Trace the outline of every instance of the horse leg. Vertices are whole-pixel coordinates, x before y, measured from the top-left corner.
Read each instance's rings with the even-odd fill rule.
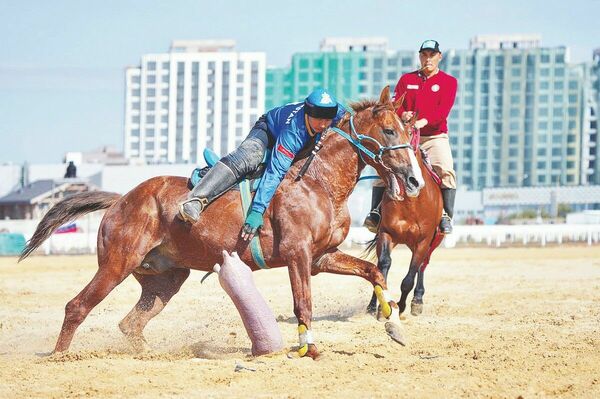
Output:
[[[377,246],[378,266],[387,284],[387,278],[389,270],[391,266],[392,259],[391,258],[391,252],[395,246],[389,234],[385,233],[380,233],[382,234],[378,237]],[[375,314],[377,309],[377,296],[373,293],[371,300],[367,308],[367,312],[370,313]]]
[[[420,315],[423,310],[423,296],[425,291],[424,284],[424,274],[425,270],[429,263],[432,252],[437,248],[445,236],[437,231],[436,232],[427,250],[424,258],[419,269],[417,279],[417,284],[415,288],[413,299],[411,302],[411,314],[414,316]]]
[[[131,342],[135,348],[141,349],[146,341],[143,335],[143,330],[149,321],[161,312],[170,300],[179,290],[190,274],[190,269],[171,269],[162,273],[153,275],[141,274],[134,272],[134,276],[140,284],[142,288],[141,296],[138,302],[119,324],[119,327],[122,332]]]
[[[61,330],[55,347],[54,352],[61,352],[68,349],[78,326],[83,322],[91,310],[99,303],[119,284],[129,275],[130,271],[123,267],[102,267],[102,265],[90,282],[77,296],[67,303],[65,310],[65,316]]]
[[[413,298],[411,302],[411,313],[413,316],[417,316],[421,314],[423,310],[423,296],[425,291],[424,286],[424,271],[425,271],[423,267],[421,267],[417,274],[417,283],[414,292]]]
[[[386,319],[390,317],[395,304],[391,299],[387,291],[387,285],[384,277],[379,268],[367,261],[345,254],[336,248],[327,252],[318,259],[313,266],[313,275],[324,272],[346,275],[352,275],[359,276],[369,281],[374,287],[375,296],[382,307],[381,312]]]
[[[120,221],[118,214],[106,215],[100,229],[98,240],[98,270],[88,285],[74,298],[65,306],[65,318],[54,351],[59,352],[67,350],[79,325],[83,322],[91,310],[98,304],[140,264],[147,253],[160,242],[158,223],[158,218],[150,214],[146,208],[143,213],[146,223],[142,227],[140,235],[140,225],[135,223],[124,226]],[[131,221],[135,220],[134,215],[129,214]]]
[[[419,242],[413,252],[407,275],[404,278],[401,284],[401,297],[398,303],[401,315],[406,308],[406,300],[409,293],[413,288],[415,282],[415,278],[421,266],[429,246],[429,242],[423,240]]]
[[[307,252],[298,251],[289,258],[289,264],[288,268],[294,303],[294,313],[297,319],[298,323],[299,342],[300,346],[298,352],[301,357],[306,356],[310,357],[315,361],[319,356],[318,350],[314,342],[311,329],[312,311],[312,305],[310,273],[311,257]]]

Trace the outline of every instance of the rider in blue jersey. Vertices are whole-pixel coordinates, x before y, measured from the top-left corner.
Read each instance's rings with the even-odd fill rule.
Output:
[[[303,102],[293,103],[272,109],[259,118],[246,138],[237,149],[224,157],[206,174],[189,194],[187,199],[179,204],[179,216],[183,221],[195,222],[207,205],[237,182],[256,169],[263,160],[266,151],[271,150],[271,156],[267,164],[242,230],[242,237],[247,240],[251,238],[263,224],[263,216],[278,186],[285,176],[296,155],[312,141],[316,141],[322,132],[339,121],[347,111],[327,90],[316,89]]]

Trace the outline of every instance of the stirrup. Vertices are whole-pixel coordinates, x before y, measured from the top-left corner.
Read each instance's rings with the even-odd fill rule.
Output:
[[[442,216],[439,227],[442,233],[445,234],[451,234],[453,230],[452,221],[452,220],[448,215],[444,213]]]
[[[379,210],[379,208],[375,208],[368,214],[364,221],[363,226],[367,228],[370,232],[375,233],[377,233],[379,225],[381,221],[381,216]]]
[[[181,220],[185,222],[194,223],[198,220],[200,215],[205,209],[209,202],[207,198],[200,198],[194,197],[181,202],[178,206],[178,211],[179,211],[178,215]],[[198,209],[196,214],[190,214],[186,209],[186,205],[193,207],[195,203],[197,203]]]

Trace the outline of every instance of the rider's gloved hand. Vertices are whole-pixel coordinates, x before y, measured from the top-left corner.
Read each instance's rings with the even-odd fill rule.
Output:
[[[251,240],[258,230],[258,229],[262,227],[263,223],[263,214],[257,211],[253,210],[248,214],[245,223],[242,229],[241,234],[242,239],[246,241]]]

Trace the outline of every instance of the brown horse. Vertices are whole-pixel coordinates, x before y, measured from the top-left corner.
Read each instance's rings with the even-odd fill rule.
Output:
[[[367,252],[371,252],[375,247],[378,259],[378,267],[386,279],[392,262],[391,252],[397,244],[406,244],[412,252],[412,256],[407,274],[401,284],[401,297],[398,303],[400,314],[405,310],[407,297],[414,285],[414,277],[418,274],[417,283],[411,305],[411,314],[416,315],[422,314],[424,289],[424,272],[429,262],[431,254],[439,245],[444,237],[438,228],[441,218],[443,207],[440,187],[427,170],[421,151],[417,150],[415,153],[425,184],[418,197],[408,197],[396,200],[385,194],[381,204],[381,221],[376,236],[367,248]],[[418,143],[418,131],[413,129],[416,116],[405,125],[416,135],[412,141]],[[367,309],[369,313],[375,313],[378,299],[373,295]]]
[[[100,226],[97,246],[99,269],[88,285],[66,305],[64,322],[54,351],[67,351],[76,330],[92,309],[129,275],[133,274],[142,286],[141,298],[119,325],[124,334],[136,340],[143,340],[142,331],[149,320],[158,314],[186,280],[191,270],[211,271],[214,264],[222,261],[222,250],[235,251],[254,270],[258,269],[252,258],[248,243],[241,239],[239,233],[244,220],[239,193],[231,191],[223,195],[207,208],[198,222],[192,225],[181,222],[177,217],[177,204],[188,192],[187,179],[179,177],[155,177],[144,182],[122,197],[116,194],[103,192],[82,193],[68,198],[55,205],[42,220],[20,259],[23,259],[42,243],[60,224],[94,210],[108,208]],[[356,113],[352,118],[348,113],[339,124],[339,128],[356,138],[354,142],[330,131],[324,140],[322,150],[318,152],[304,177],[296,182],[294,178],[305,161],[299,161],[294,164],[279,187],[265,215],[264,225],[259,235],[265,260],[270,267],[288,266],[301,344],[300,354],[316,358],[319,352],[312,341],[311,325],[312,309],[310,277],[320,272],[326,272],[359,276],[371,282],[388,318],[396,304],[388,299],[384,277],[374,264],[343,253],[338,249],[349,231],[350,221],[347,200],[366,164],[372,165],[386,181],[407,180],[411,189],[412,170],[407,154],[411,151],[392,151],[410,139],[395,112],[398,103],[392,103],[387,86],[382,92],[379,100],[352,105]],[[364,146],[380,153],[374,159],[361,157],[355,143],[363,139]],[[357,131],[364,135],[358,139]]]

